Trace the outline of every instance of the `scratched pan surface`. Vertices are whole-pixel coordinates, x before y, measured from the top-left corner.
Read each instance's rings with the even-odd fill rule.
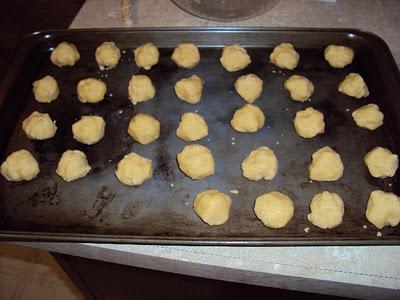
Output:
[[[361,158],[372,148],[381,145],[399,154],[400,78],[396,65],[385,43],[375,36],[353,30],[311,30],[213,29],[177,30],[169,29],[133,31],[108,30],[57,31],[34,34],[22,41],[3,75],[0,87],[0,148],[2,160],[13,151],[25,148],[32,152],[40,164],[41,174],[31,182],[11,183],[0,177],[0,235],[4,239],[193,244],[271,245],[362,244],[400,244],[400,228],[383,228],[381,238],[376,236],[377,229],[365,219],[365,210],[369,193],[376,188],[399,193],[399,175],[385,180],[371,178]],[[197,111],[205,117],[210,129],[210,135],[199,142],[211,149],[216,161],[216,174],[201,181],[193,181],[181,174],[176,162],[176,154],[187,144],[174,135],[182,112]],[[237,76],[252,72],[264,79],[264,91],[256,103],[266,114],[266,125],[256,134],[244,134],[233,131],[229,123],[234,110],[245,104],[232,88]],[[277,230],[266,229],[253,214],[253,202],[258,195],[278,189],[294,200],[295,215],[285,228]],[[230,194],[233,201],[230,218],[224,225],[211,227],[203,223],[191,209],[195,194],[213,187],[229,194],[230,190],[238,190],[238,195]],[[311,197],[324,190],[336,192],[345,200],[344,222],[333,230],[320,230],[306,221]],[[240,163],[253,148],[266,144],[274,150],[279,160],[279,173],[273,181],[252,182],[241,176]],[[309,182],[307,170],[312,152],[328,144],[340,153],[345,167],[343,177],[335,182]],[[139,187],[126,187],[115,178],[114,171],[119,160],[131,150],[153,160],[154,177]],[[67,184],[54,173],[61,154],[69,148],[85,151],[93,171],[84,178]],[[160,139],[144,147],[133,141],[126,130],[132,115],[139,112],[150,113],[162,123]],[[107,123],[105,137],[93,146],[82,145],[72,138],[71,125],[84,114],[102,115]],[[58,130],[55,138],[45,141],[31,141],[22,132],[21,121],[35,110],[49,113],[57,122]],[[292,123],[295,113],[311,105],[325,114],[326,133],[306,141],[296,135]],[[253,63],[244,70],[230,74],[222,68],[219,62],[222,45],[239,43],[246,47]],[[173,90],[175,81],[195,73],[205,80],[203,97],[198,105],[190,105],[177,99]],[[281,71],[266,59],[274,46],[283,41],[291,41],[302,56],[296,71]],[[157,95],[153,100],[133,106],[127,96],[128,83],[132,74],[148,74],[157,88]],[[385,116],[385,125],[374,131],[368,131],[355,126],[351,116],[353,110],[369,102],[378,103]],[[109,86],[105,100],[98,104],[81,104],[76,97],[76,84],[85,77],[97,77]],[[311,102],[302,103],[292,102],[283,87],[284,80],[293,74],[306,75],[316,86]],[[173,48],[182,42],[192,42],[200,46],[201,64],[192,70],[179,69],[170,59]],[[115,41],[123,51],[121,63],[113,70],[99,71],[94,59],[95,48],[103,41]],[[48,74],[55,76],[61,91],[59,98],[51,104],[40,104],[34,100],[31,88],[32,81]],[[348,45],[356,51],[353,64],[341,70],[332,69],[323,59],[323,47],[333,43]],[[370,96],[359,101],[336,92],[338,84],[348,72],[360,72],[370,88]],[[73,68],[57,68],[49,62],[50,50],[63,40],[76,44],[82,56]],[[149,40],[160,48],[160,63],[148,71],[136,68],[133,60],[132,49]]]

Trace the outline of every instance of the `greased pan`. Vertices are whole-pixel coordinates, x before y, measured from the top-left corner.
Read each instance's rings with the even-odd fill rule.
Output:
[[[365,211],[369,193],[376,188],[400,194],[399,171],[394,178],[376,179],[370,176],[362,158],[372,148],[379,145],[399,154],[400,80],[398,69],[385,43],[375,35],[355,30],[300,29],[213,29],[75,30],[33,33],[20,43],[0,80],[0,145],[2,161],[13,151],[23,148],[29,150],[39,160],[41,171],[39,176],[30,182],[10,183],[2,177],[0,181],[0,235],[2,239],[98,242],[212,245],[309,245],[400,244],[400,227],[381,229],[382,236],[378,237],[376,228],[365,219]],[[209,126],[210,135],[199,142],[211,149],[216,161],[216,174],[201,181],[194,181],[183,175],[177,166],[176,155],[187,143],[177,138],[175,132],[182,113],[196,110],[204,116]],[[266,114],[266,125],[255,134],[237,133],[229,126],[233,111],[246,103],[235,93],[233,85],[236,78],[247,73],[255,73],[264,80],[264,91],[256,103]],[[262,194],[274,190],[287,194],[294,200],[295,215],[284,229],[266,229],[253,213],[254,199]],[[308,222],[309,204],[313,195],[324,190],[336,192],[345,200],[345,212],[343,224],[331,230],[319,229]],[[197,217],[192,208],[195,194],[211,188],[230,194],[233,201],[229,221],[222,226],[208,226]],[[279,172],[273,181],[252,182],[241,176],[240,163],[253,148],[265,144],[275,151],[279,161]],[[340,154],[345,167],[343,177],[335,182],[309,182],[307,169],[313,152],[328,144]],[[153,160],[154,174],[152,179],[137,187],[128,187],[119,182],[113,173],[118,161],[131,150]],[[86,177],[69,183],[64,182],[55,172],[60,155],[67,149],[79,149],[86,153],[93,170]],[[71,125],[84,114],[101,115],[107,123],[105,137],[98,143],[88,147],[72,139]],[[132,116],[140,112],[148,113],[159,119],[162,125],[160,139],[146,146],[134,142],[126,130]],[[301,139],[292,128],[295,112],[311,105],[325,114],[326,132],[312,139]],[[22,133],[21,122],[35,110],[48,113],[57,121],[58,131],[54,138],[44,141],[31,141]],[[238,42],[246,48],[252,59],[250,66],[240,72],[228,73],[219,63],[222,46]],[[195,73],[205,81],[202,101],[195,106],[176,99],[173,88],[176,81]],[[153,100],[133,106],[127,96],[128,82],[133,74],[146,74],[152,78],[158,94]],[[85,77],[97,77],[109,86],[105,100],[98,104],[82,104],[77,100],[76,84]],[[276,44],[287,41],[292,43],[301,55],[300,63],[294,71],[281,70],[269,63],[269,55]],[[385,115],[384,125],[375,131],[369,131],[356,126],[351,116],[352,111],[368,103],[377,103]],[[300,103],[292,101],[282,84],[291,74],[305,75],[315,84],[315,91],[310,102]],[[192,42],[200,47],[201,63],[192,70],[179,69],[170,58],[174,48],[181,42]],[[120,64],[113,70],[100,71],[94,59],[95,48],[104,41],[114,41],[123,50]],[[61,89],[59,98],[49,105],[34,101],[31,82],[48,74],[55,77]],[[49,57],[51,50],[61,41],[74,42],[82,57],[74,67],[59,68],[51,64]],[[370,96],[360,101],[337,92],[338,83],[350,72],[358,72],[363,76],[370,90]],[[343,69],[332,69],[323,58],[323,50],[328,44],[343,44],[353,48],[356,54],[354,62]],[[145,42],[154,42],[160,49],[160,63],[148,71],[136,68],[131,50]]]

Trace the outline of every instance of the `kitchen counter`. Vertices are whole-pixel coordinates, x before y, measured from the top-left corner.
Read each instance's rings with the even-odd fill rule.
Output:
[[[152,269],[243,283],[360,298],[400,298],[400,247],[393,246],[373,247],[257,247],[194,247],[184,246],[134,245],[51,243],[18,243],[28,246],[62,253]],[[376,1],[371,0],[357,1],[337,1],[285,0],[281,2],[270,11],[253,19],[239,22],[221,23],[200,19],[183,12],[168,0],[137,0],[132,2],[132,27],[227,26],[290,27],[335,27],[356,28],[372,32],[382,37],[388,44],[398,64],[400,60],[400,6],[396,0]],[[127,27],[120,17],[120,0],[87,0],[69,28],[94,28]]]

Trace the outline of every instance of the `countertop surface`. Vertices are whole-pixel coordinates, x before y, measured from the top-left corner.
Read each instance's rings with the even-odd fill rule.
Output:
[[[394,246],[375,247],[371,246],[335,247],[197,247],[181,246],[92,244],[48,243],[20,243],[25,245],[73,255],[81,256],[130,265],[211,278],[267,286],[363,298],[387,297],[400,298],[400,247]],[[357,1],[318,1],[306,0],[300,1],[290,0],[282,1],[267,13],[246,21],[223,23],[204,20],[183,12],[168,0],[137,0],[131,2],[132,28],[143,27],[200,27],[209,26],[306,27],[355,28],[372,32],[382,37],[388,44],[398,64],[400,60],[400,6],[397,0],[375,1],[371,0]],[[120,17],[120,0],[87,0],[69,28],[108,28],[115,27],[128,28]]]

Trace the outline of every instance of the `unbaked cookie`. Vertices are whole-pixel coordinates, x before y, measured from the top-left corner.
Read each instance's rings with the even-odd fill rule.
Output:
[[[47,76],[33,82],[33,90],[34,96],[36,101],[43,103],[49,103],[53,101],[58,97],[59,93],[59,89],[57,81],[51,76],[47,75]]]
[[[242,172],[243,176],[251,180],[258,181],[262,179],[268,180],[272,180],[276,175],[278,168],[278,161],[273,150],[266,146],[262,146],[253,150],[243,161],[241,165]]]
[[[134,50],[134,57],[136,65],[140,68],[142,67],[146,70],[150,70],[153,66],[157,64],[159,60],[159,52],[156,46],[152,43],[147,43],[145,44],[140,46]]]
[[[314,86],[310,80],[303,76],[296,75],[292,75],[286,80],[284,84],[284,88],[289,91],[291,98],[296,101],[303,102],[309,100],[314,91]]]
[[[334,68],[343,68],[348,65],[352,63],[354,56],[354,52],[351,48],[339,45],[330,45],[325,48],[324,55],[326,61]]]
[[[191,69],[198,65],[200,61],[200,54],[198,49],[194,44],[190,43],[183,43],[178,46],[178,47],[174,49],[171,59],[177,64],[177,66],[188,69]]]
[[[80,120],[76,122],[72,125],[72,130],[74,139],[84,144],[90,145],[94,144],[98,142],[103,138],[105,130],[105,126],[106,124],[103,118],[99,116],[82,116]]]
[[[8,156],[2,164],[0,168],[1,174],[9,181],[18,182],[24,180],[28,181],[34,179],[38,175],[40,171],[38,163],[31,153],[26,150],[20,150],[14,152]]]
[[[364,156],[364,161],[370,173],[373,177],[380,178],[393,177],[395,174],[398,167],[398,155],[394,154],[389,150],[385,148],[381,147],[376,147],[369,152]]]
[[[126,185],[132,186],[136,186],[140,185],[144,182],[152,177],[153,171],[152,165],[152,161],[133,152],[125,155],[123,159],[118,163],[117,169],[115,173],[119,181]]]
[[[322,181],[335,181],[341,178],[343,174],[344,167],[339,154],[329,147],[325,146],[317,151],[312,155],[312,162],[309,167],[309,175],[311,180]]]
[[[264,114],[261,109],[257,106],[251,104],[247,104],[242,107],[236,110],[231,121],[231,125],[236,131],[240,132],[244,132],[253,133],[257,131],[264,126],[265,118]]]
[[[196,141],[202,139],[208,135],[208,126],[202,115],[195,113],[189,112],[183,114],[180,121],[179,125],[176,131],[177,136],[185,141]]]
[[[319,134],[323,133],[325,128],[324,115],[320,112],[311,107],[304,110],[297,112],[294,120],[294,126],[297,134],[304,138],[312,138]]]
[[[191,104],[195,104],[199,102],[201,98],[202,94],[203,86],[204,83],[202,79],[196,75],[192,75],[191,77],[182,79],[177,82],[176,83],[174,89],[176,94],[178,98]]]
[[[312,200],[310,204],[310,208],[311,212],[307,216],[309,221],[314,225],[320,228],[325,229],[330,229],[336,227],[342,223],[344,212],[344,203],[342,199],[338,194],[329,192],[324,190],[323,192],[315,195]]]
[[[97,103],[103,100],[106,92],[107,90],[106,84],[100,80],[99,80],[95,78],[88,78],[80,81],[77,86],[77,93],[79,101],[83,103]]]
[[[160,122],[152,116],[147,114],[139,113],[132,118],[129,124],[128,131],[129,135],[135,140],[141,144],[144,145],[148,144],[154,141],[159,138],[160,132]]]
[[[133,75],[129,83],[128,90],[129,98],[134,105],[140,102],[143,102],[151,99],[155,97],[156,91],[154,86],[149,76],[143,75]]]
[[[221,57],[220,56],[220,61],[222,65],[227,71],[232,72],[241,70],[247,67],[251,62],[250,56],[248,55],[247,51],[238,44],[232,44],[234,45],[225,46],[223,49]]]
[[[360,99],[361,98],[366,97],[369,95],[369,91],[367,86],[363,78],[357,73],[349,73],[341,83],[339,84],[338,91],[347,95],[353,97]]]
[[[255,100],[259,98],[262,92],[263,86],[263,82],[257,75],[253,74],[248,74],[246,75],[240,76],[235,82],[235,88],[237,92],[245,101],[249,103],[253,103]]]
[[[229,196],[217,190],[206,190],[206,191],[199,193],[196,197],[194,201],[194,210],[199,217],[206,223],[212,226],[217,225],[221,225],[225,223],[229,218],[230,209],[232,201]]]
[[[366,212],[366,216],[369,221],[379,229],[381,229],[386,226],[397,226],[400,222],[400,197],[392,193],[386,192],[380,190],[376,190],[371,192],[368,202]]]
[[[75,46],[71,43],[65,42],[61,42],[52,52],[50,56],[50,60],[51,60],[53,64],[59,67],[68,66],[73,66],[80,59],[80,55]]]
[[[101,70],[103,70],[106,68],[110,69],[116,67],[121,57],[121,52],[114,42],[104,42],[99,46],[98,46],[95,53],[95,57],[98,65]]]
[[[183,150],[177,155],[177,159],[179,167],[183,173],[192,179],[202,179],[207,177],[215,173],[215,162],[212,154],[210,150],[206,147],[202,145],[195,144],[185,146]]]
[[[56,172],[59,176],[63,178],[66,182],[70,182],[77,179],[81,178],[87,175],[91,169],[90,165],[88,163],[86,156],[82,151],[76,150],[66,150],[62,155],[57,167]]]
[[[28,117],[22,122],[22,127],[24,131],[28,138],[36,140],[43,140],[51,138],[56,134],[57,128],[54,121],[50,118],[49,114],[45,113],[40,113],[35,111]]]
[[[300,57],[300,56],[296,51],[292,44],[288,43],[281,43],[273,49],[273,51],[270,55],[270,62],[279,67],[285,69],[293,70],[297,65],[299,61]]]
[[[383,113],[379,109],[378,105],[374,104],[367,104],[354,111],[352,114],[352,116],[357,125],[357,126],[371,130],[375,130],[383,124],[384,117]]]

